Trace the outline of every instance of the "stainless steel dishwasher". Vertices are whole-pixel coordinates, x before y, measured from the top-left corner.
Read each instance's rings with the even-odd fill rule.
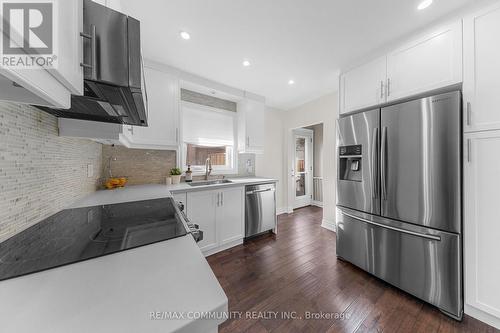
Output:
[[[250,185],[246,187],[245,223],[245,237],[249,237],[277,228],[276,203],[275,183],[267,183],[269,184]]]

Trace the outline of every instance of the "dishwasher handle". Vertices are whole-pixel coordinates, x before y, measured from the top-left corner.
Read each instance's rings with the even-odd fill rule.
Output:
[[[266,188],[268,189],[255,190],[251,191],[247,191],[246,194],[249,195],[259,193],[272,191],[276,190],[273,188]]]

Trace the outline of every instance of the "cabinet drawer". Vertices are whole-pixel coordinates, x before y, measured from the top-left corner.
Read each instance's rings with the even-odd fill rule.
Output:
[[[406,233],[368,223],[358,219],[343,214],[342,219],[337,228],[337,255],[346,260],[393,285],[440,308],[457,317],[462,316],[461,248],[459,235],[448,233],[432,231],[432,236],[438,236],[440,240],[423,237],[414,234],[427,234],[429,229],[406,226],[397,226],[411,233]]]

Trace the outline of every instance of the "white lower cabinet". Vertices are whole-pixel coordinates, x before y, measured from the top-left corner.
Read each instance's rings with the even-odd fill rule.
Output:
[[[198,224],[203,233],[203,240],[198,243],[199,247],[203,252],[212,250],[217,247],[218,243],[217,234],[217,225],[216,211],[218,207],[217,198],[219,191],[200,191],[187,193],[187,199],[188,203],[187,216],[190,221],[195,224]]]
[[[198,224],[203,232],[203,240],[197,244],[205,255],[210,255],[231,247],[242,243],[244,236],[244,187],[229,187],[229,188],[214,190],[203,190],[187,193],[187,217],[193,224]]]
[[[500,253],[500,206],[498,200],[500,196],[500,130],[473,133],[465,135],[464,152],[464,245],[465,271],[465,312],[500,329],[500,266],[498,257]]]
[[[220,191],[220,206],[218,207],[217,214],[219,245],[224,246],[235,242],[244,238],[244,188],[240,187],[233,188],[230,188]]]

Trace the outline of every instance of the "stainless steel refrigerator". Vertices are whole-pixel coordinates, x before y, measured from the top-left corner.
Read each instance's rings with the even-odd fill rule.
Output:
[[[456,91],[342,117],[338,123],[338,207],[341,213],[337,231],[337,256],[354,264],[393,285],[437,307],[449,316],[461,320],[463,312],[462,265],[461,170],[461,93]]]

